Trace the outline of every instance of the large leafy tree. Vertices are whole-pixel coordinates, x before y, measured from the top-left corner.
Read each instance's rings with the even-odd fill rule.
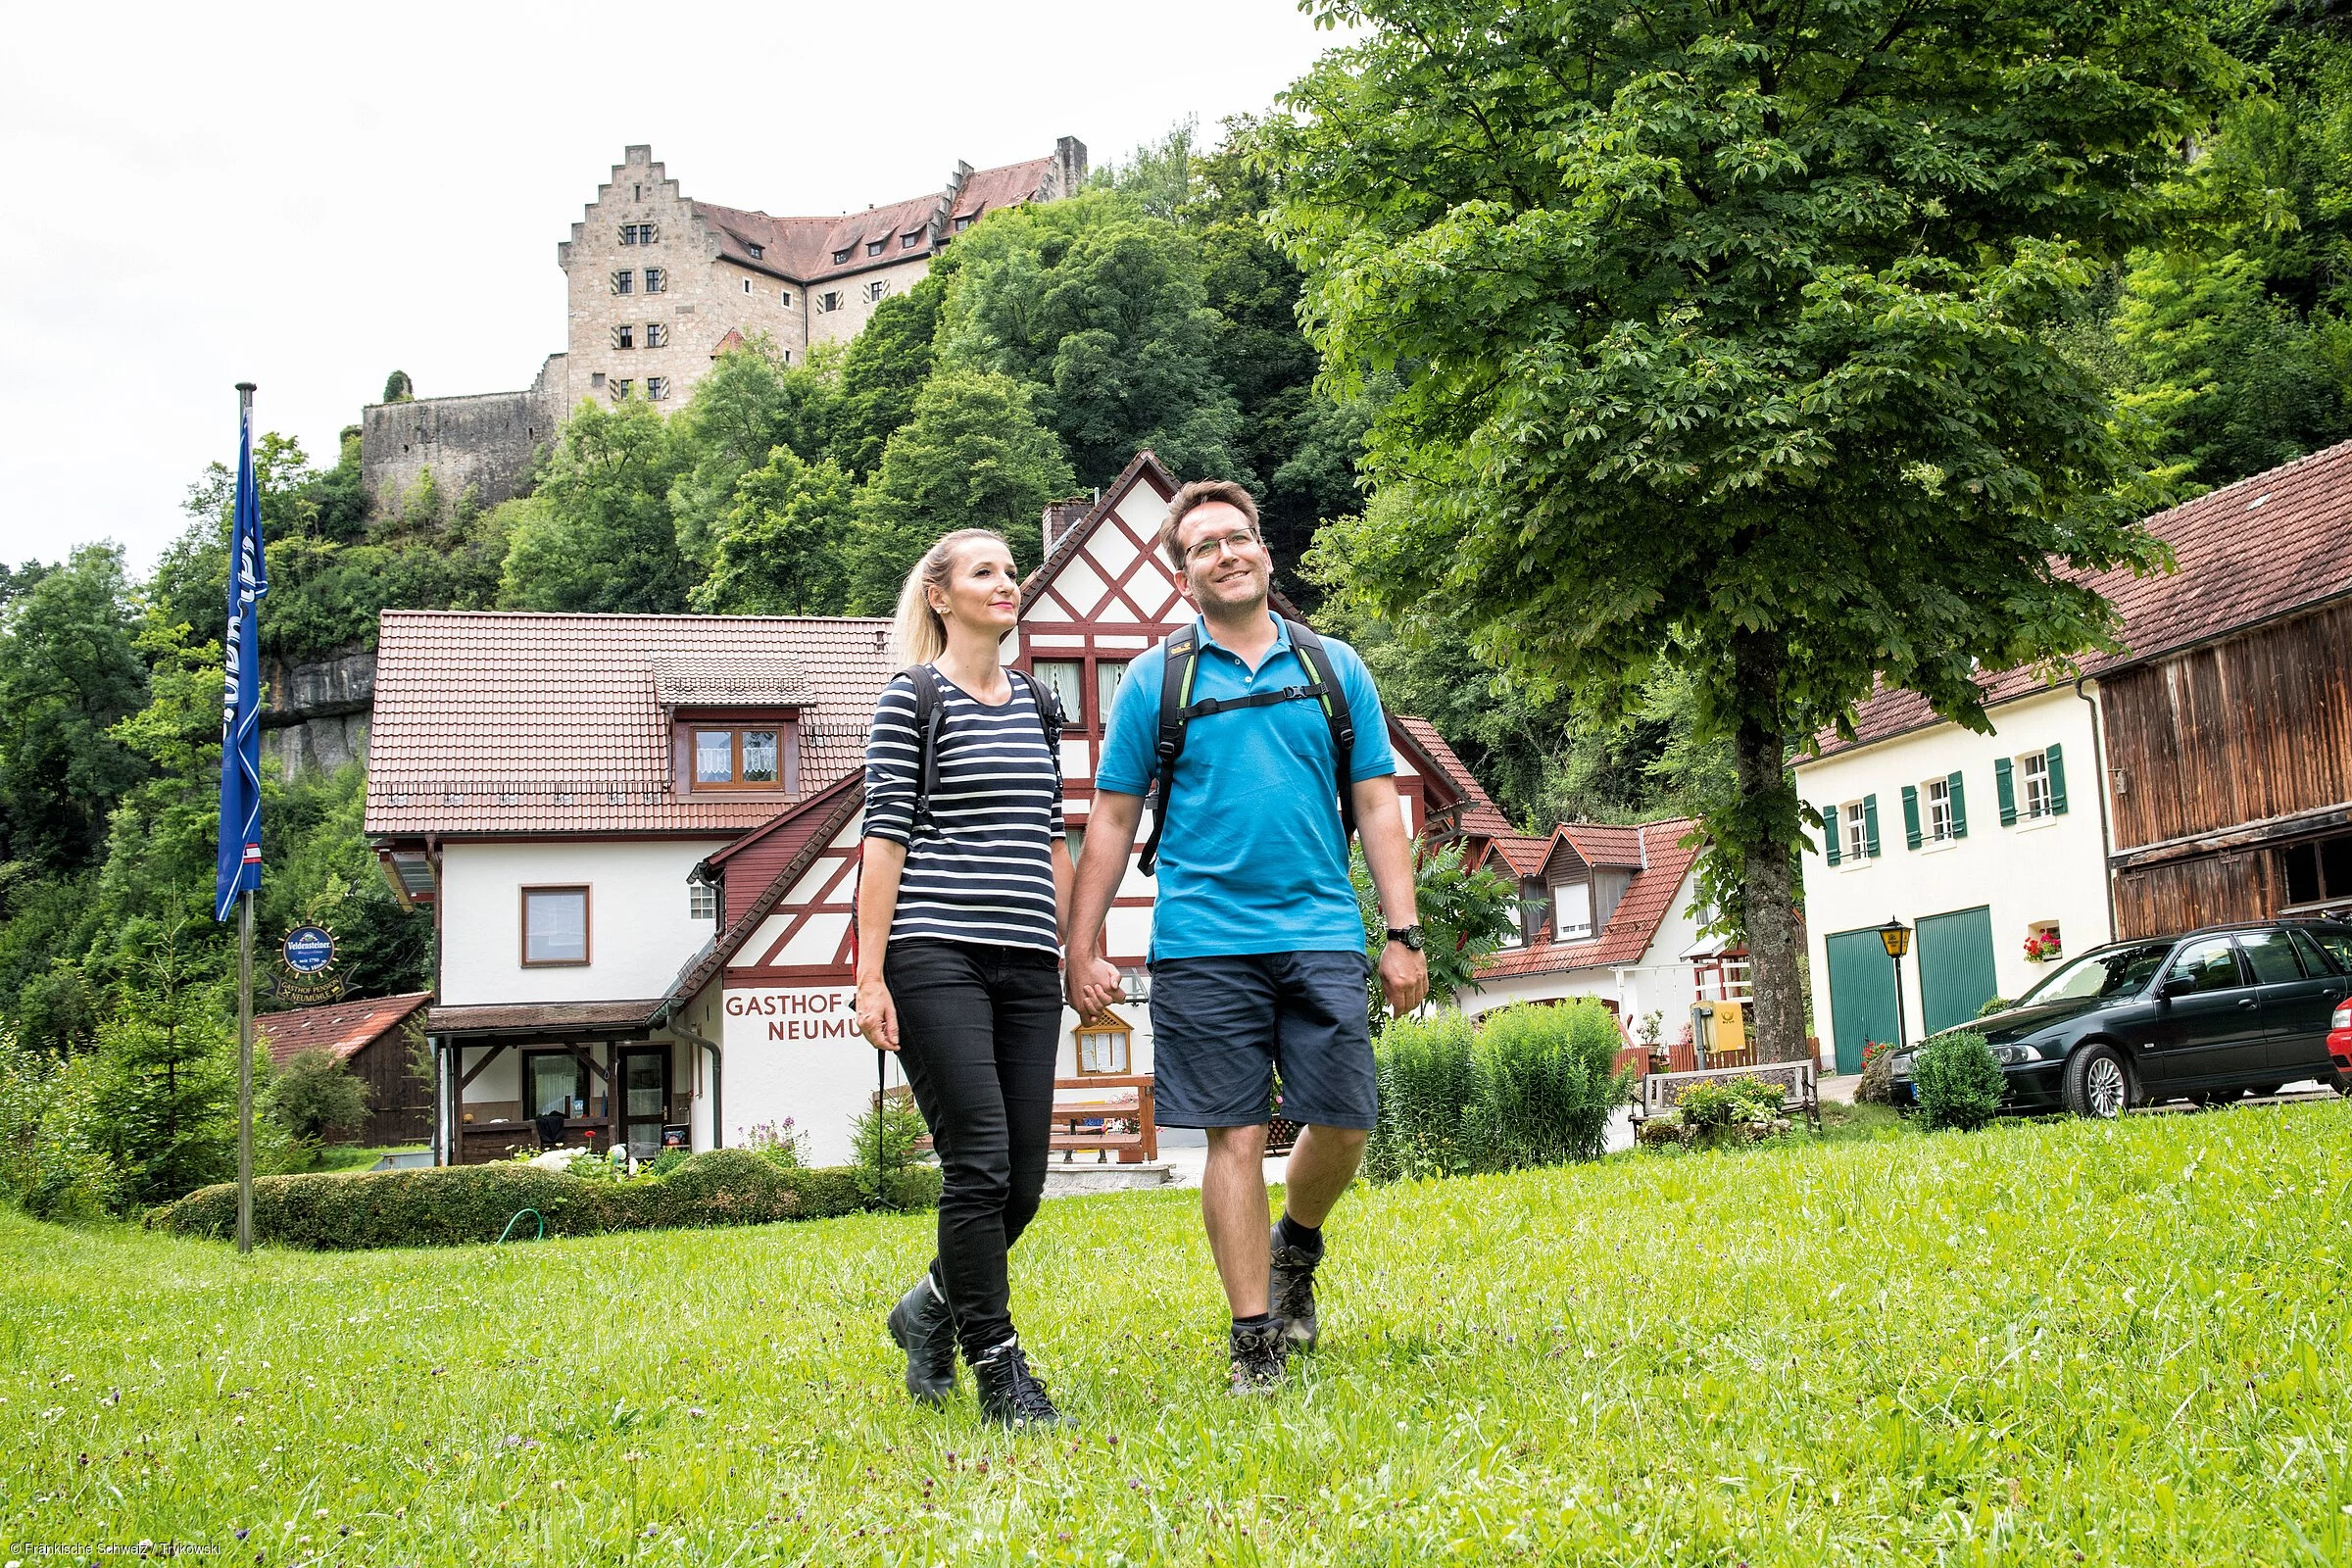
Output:
[[[829,454],[855,478],[862,480],[879,466],[886,441],[912,416],[914,399],[936,364],[935,342],[948,277],[959,253],[953,251],[934,264],[934,270],[906,293],[891,295],[878,303],[862,328],[843,353],[840,368],[840,396],[830,438]]]
[[[685,466],[671,485],[669,500],[680,550],[697,569],[707,569],[724,517],[734,504],[735,489],[743,476],[763,465],[777,446],[808,459],[824,450],[839,400],[836,356],[824,351],[811,363],[789,367],[770,340],[761,334],[721,355],[671,424],[671,438]]]
[[[691,594],[692,609],[711,613],[807,615],[838,613],[848,587],[842,548],[852,534],[856,487],[830,457],[806,463],[787,447],[778,446],[764,466],[741,478],[732,506],[720,523],[710,574]]]
[[[144,773],[139,758],[107,732],[113,724],[138,709],[146,699],[146,670],[134,645],[134,614],[120,550],[94,544],[76,551],[67,565],[43,575],[9,611],[0,637],[0,823],[6,827],[5,860],[24,861],[45,872],[71,871],[88,864],[105,841],[107,812]]]
[[[2133,472],[2102,387],[2038,331],[2095,263],[2113,261],[2161,222],[2180,149],[2230,85],[2233,67],[2187,15],[2130,0],[1852,0],[1847,4],[1317,0],[1321,22],[1361,31],[1295,86],[1267,143],[1284,164],[1279,224],[1307,276],[1310,327],[1343,390],[1383,372],[1402,377],[1369,429],[1370,474],[1396,498],[1391,523],[1355,557],[1375,603],[1452,602],[1481,651],[1606,719],[1634,711],[1663,660],[1685,671],[1698,733],[1732,743],[1736,789],[1707,818],[1706,891],[1752,951],[1759,1042],[1772,1056],[1801,1051],[1795,868],[1805,818],[1784,763],[1791,747],[1848,714],[1882,678],[1974,728],[1986,726],[1973,673],[2098,647],[2113,635],[2112,612],[2064,568],[2157,564],[2159,548],[2134,530]]]
[[[690,574],[675,532],[667,497],[688,454],[651,406],[629,399],[608,409],[584,400],[568,422],[535,494],[514,522],[500,590],[501,608],[564,612],[673,612],[684,609]]]

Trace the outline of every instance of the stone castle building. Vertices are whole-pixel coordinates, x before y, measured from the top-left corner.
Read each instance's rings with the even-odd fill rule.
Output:
[[[763,332],[792,363],[817,344],[847,341],[858,331],[881,300],[910,287],[954,237],[992,210],[1073,195],[1087,176],[1087,148],[1066,135],[1049,156],[986,171],[958,162],[941,190],[837,217],[781,217],[686,198],[646,145],[631,145],[556,253],[567,284],[567,344],[547,359],[525,390],[369,405],[363,412],[363,478],[378,508],[397,507],[429,468],[445,509],[468,490],[486,507],[525,491],[534,462],[580,400],[641,398],[664,410],[681,402],[726,347]]]

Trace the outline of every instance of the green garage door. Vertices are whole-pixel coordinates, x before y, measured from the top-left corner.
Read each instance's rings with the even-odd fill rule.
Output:
[[[1917,924],[1916,948],[1924,1028],[1930,1035],[1976,1018],[1984,1004],[1998,993],[1988,906],[1920,918]]]
[[[1837,1071],[1843,1073],[1859,1072],[1865,1044],[1873,1040],[1891,1043],[1898,1037],[1894,969],[1877,930],[1872,928],[1829,936],[1825,944],[1830,985],[1831,1024]]]

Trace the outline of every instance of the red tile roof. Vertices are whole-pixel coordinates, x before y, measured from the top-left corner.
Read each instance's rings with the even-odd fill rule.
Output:
[[[343,1061],[402,1023],[430,1001],[430,992],[383,998],[356,1000],[259,1015],[254,1020],[256,1034],[267,1049],[271,1064],[281,1066],[298,1053],[324,1049],[336,1061]]]
[[[1648,949],[1664,919],[1672,912],[1678,893],[1699,851],[1697,843],[1683,844],[1695,824],[1691,819],[1676,818],[1609,830],[1635,841],[1637,852],[1646,847],[1647,869],[1636,870],[1603,930],[1592,938],[1562,944],[1543,937],[1528,946],[1499,953],[1479,971],[1480,980],[1637,963]],[[1580,831],[1590,830],[1591,824],[1576,824]]]
[[[2352,591],[2352,441],[2206,494],[2147,519],[2143,526],[2174,548],[2178,570],[2139,579],[2127,568],[2080,576],[2106,597],[2121,614],[2125,655],[2088,655],[2079,662],[2082,674],[2093,675],[2165,655],[2288,612],[2310,608]],[[1820,738],[1823,756],[1943,722],[1917,693],[1882,690],[1855,710],[1856,741],[1845,743],[1827,730]],[[2031,666],[1986,675],[1979,681],[1988,706],[2046,691],[2052,684]]]
[[[697,200],[689,203],[698,220],[718,238],[722,256],[740,266],[798,282],[815,282],[912,258],[928,258],[937,247],[930,227],[945,204],[945,189],[854,213],[833,217],[782,217]],[[1048,157],[969,173],[957,191],[944,232],[952,237],[955,218],[977,218],[999,208],[1023,204],[1041,196],[1053,172],[1054,158]],[[882,239],[882,253],[868,257],[865,244]],[[912,247],[903,243],[908,233],[920,236]],[[848,257],[837,264],[833,258],[846,250]]]
[[[1491,837],[1512,831],[1510,825],[1465,762],[1460,759],[1434,724],[1419,716],[1392,714],[1392,721],[1428,760],[1461,800],[1459,806],[1451,808],[1453,822],[1467,835]]]
[[[1598,824],[1581,821],[1560,823],[1555,830],[1555,836],[1566,841],[1588,865],[1617,868],[1641,868],[1644,862],[1643,828],[1634,825]]]
[[[1540,873],[1545,860],[1551,841],[1549,836],[1501,831],[1491,834],[1490,843],[1492,851],[1519,876],[1534,876]]]
[[[889,622],[881,619],[392,611],[381,615],[365,828],[376,836],[644,832],[730,833],[760,826],[784,808],[859,769],[873,703],[896,667],[888,649]],[[675,793],[658,672],[725,666],[786,668],[812,695],[801,711],[800,796],[700,797]]]

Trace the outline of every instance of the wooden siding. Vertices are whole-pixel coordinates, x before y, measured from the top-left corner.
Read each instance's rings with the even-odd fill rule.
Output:
[[[349,1069],[367,1086],[369,1110],[361,1138],[365,1145],[375,1146],[428,1142],[431,1137],[434,1089],[431,1080],[417,1077],[412,1070],[407,1027],[394,1027],[357,1051],[349,1060]],[[423,1020],[420,1012],[414,1020],[420,1027]]]
[[[2121,852],[2352,801],[2352,664],[2343,652],[2352,641],[2352,602],[2337,605],[2108,677],[2100,684],[2115,851]]]
[[[2283,897],[2277,873],[2276,850],[2264,849],[2204,856],[2119,873],[2115,880],[2117,937],[2121,940],[2169,935],[2210,924],[2267,918],[2277,911]]]

